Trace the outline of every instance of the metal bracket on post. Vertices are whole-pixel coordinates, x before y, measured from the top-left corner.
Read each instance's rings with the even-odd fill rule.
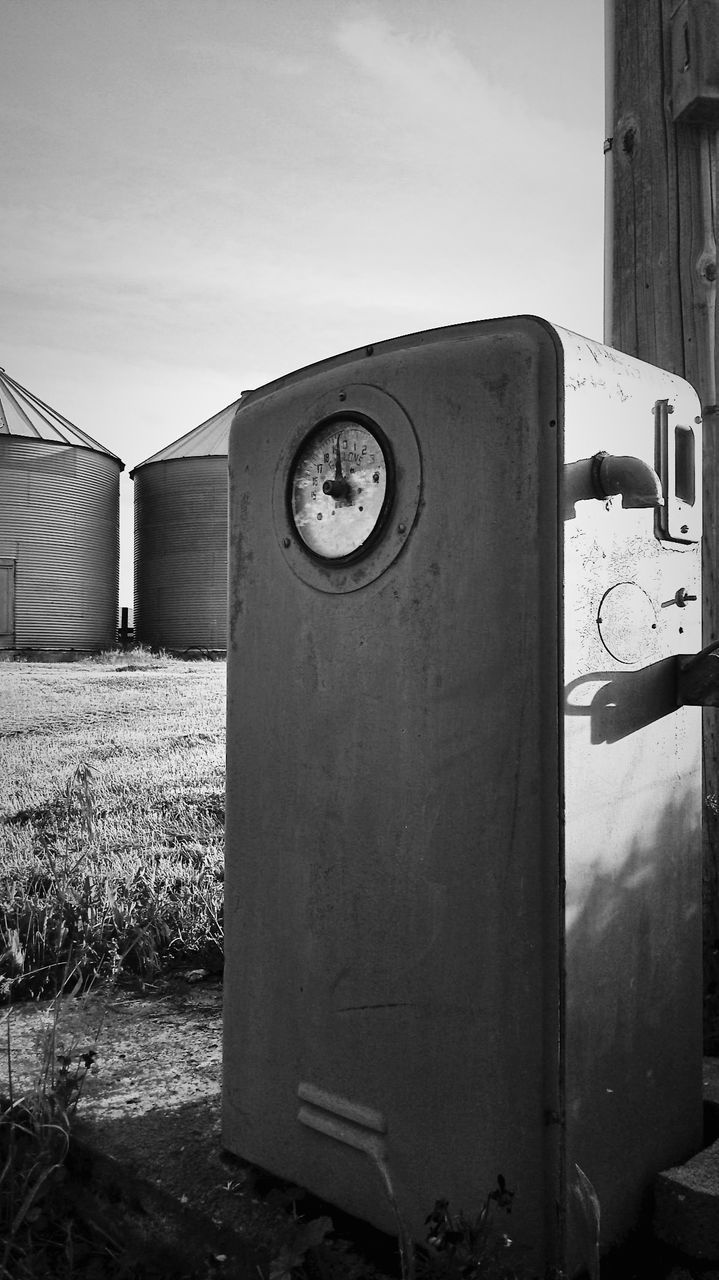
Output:
[[[716,640],[695,655],[680,655],[677,659],[677,684],[676,689],[677,705],[719,706],[719,640]]]
[[[683,0],[671,16],[672,90],[672,118],[677,123],[695,125],[719,125],[719,0]]]

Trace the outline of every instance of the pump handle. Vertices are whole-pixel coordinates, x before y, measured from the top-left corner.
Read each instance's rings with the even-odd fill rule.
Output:
[[[677,661],[677,705],[719,706],[719,640],[715,640],[695,655],[679,655]]]

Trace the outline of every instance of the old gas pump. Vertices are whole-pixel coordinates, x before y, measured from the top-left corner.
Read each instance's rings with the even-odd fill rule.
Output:
[[[539,320],[525,317],[453,326],[350,352],[281,379],[244,398],[231,434],[224,1115],[223,1141],[236,1153],[392,1233],[400,1223],[418,1238],[437,1197],[474,1214],[501,1174],[515,1194],[510,1232],[537,1262],[578,1268],[591,1227],[576,1187],[591,1185],[599,1201],[605,1247],[635,1226],[652,1175],[698,1149],[701,1125],[701,780],[699,686],[708,679],[700,651],[701,430],[697,397],[682,380]]]

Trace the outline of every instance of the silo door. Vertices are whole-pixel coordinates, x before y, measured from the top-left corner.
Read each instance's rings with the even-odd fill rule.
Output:
[[[15,578],[15,561],[10,559],[0,559],[0,649],[14,647],[15,639],[15,594],[14,590]]]

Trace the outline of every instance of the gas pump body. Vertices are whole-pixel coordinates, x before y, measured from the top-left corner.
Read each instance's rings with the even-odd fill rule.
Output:
[[[701,461],[697,398],[684,382],[530,316],[428,331],[351,352],[288,376],[244,398],[231,432],[225,996],[223,1140],[230,1150],[392,1233],[400,1221],[419,1239],[436,1198],[475,1213],[501,1173],[515,1194],[510,1231],[540,1264],[581,1265],[588,1226],[574,1189],[581,1169],[600,1197],[605,1245],[632,1228],[652,1174],[698,1149],[701,1117],[700,711],[676,705],[675,655],[700,648],[698,493],[689,489]],[[630,505],[604,455],[633,455],[671,489],[664,508]],[[316,514],[346,522],[348,541],[309,543]],[[369,513],[364,477],[386,489]],[[380,462],[362,473],[361,447]],[[325,493],[310,471],[328,466]],[[674,449],[675,423],[690,434]]]

